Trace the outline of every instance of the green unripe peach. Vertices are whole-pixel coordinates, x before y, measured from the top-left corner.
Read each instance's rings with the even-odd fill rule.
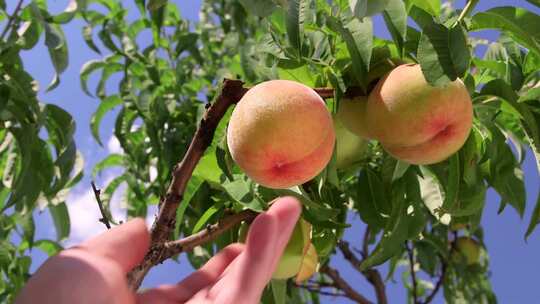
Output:
[[[459,237],[456,241],[456,250],[455,254],[459,254],[463,256],[467,264],[467,265],[471,265],[475,264],[479,262],[480,254],[480,245],[476,241],[471,238],[467,237]],[[459,256],[454,255],[454,260],[459,260]]]
[[[405,64],[397,67],[381,79],[369,95],[366,110],[366,122],[369,135],[379,140],[385,150],[398,159],[414,164],[430,164],[439,162],[446,159],[461,148],[465,142],[471,129],[473,116],[471,99],[465,86],[462,81],[458,79],[442,87],[434,87],[429,85],[425,79],[420,66],[416,64]]]
[[[336,165],[338,169],[344,169],[355,163],[363,158],[367,147],[367,141],[361,138],[348,130],[343,124],[340,118],[336,114],[334,117],[334,128],[336,136]]]
[[[349,131],[360,137],[365,138],[372,138],[369,133],[368,127],[366,122],[367,118],[366,119],[367,100],[368,102],[367,96],[360,96],[352,98],[344,98],[340,101],[338,111],[336,116],[343,124]]]
[[[318,257],[315,249],[311,242],[310,236],[311,232],[311,225],[305,221],[301,219],[297,224],[285,249],[272,276],[273,279],[288,279],[296,276],[295,280],[298,282],[308,279],[316,270],[318,262]]]
[[[331,115],[328,111],[322,98],[312,89],[302,84],[293,81],[283,80],[273,80],[258,84],[252,88],[244,95],[235,108],[231,116],[227,131],[227,143],[232,157],[239,166],[248,176],[261,185],[271,188],[287,188],[304,183],[317,175],[327,164],[331,158],[335,142],[335,137]]]

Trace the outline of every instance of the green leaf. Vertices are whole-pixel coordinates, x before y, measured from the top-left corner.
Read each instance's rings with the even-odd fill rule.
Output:
[[[65,10],[61,13],[57,15],[52,17],[52,22],[59,24],[65,24],[70,22],[75,16],[79,9],[79,5],[78,2],[84,2],[80,0],[70,0]]]
[[[249,13],[262,18],[266,17],[272,14],[272,13],[276,7],[275,1],[271,0],[240,0],[240,2],[246,10]]]
[[[304,27],[306,10],[308,6],[308,0],[289,0],[288,12],[287,13],[286,25],[289,42],[298,52],[299,55],[301,52],[304,33]]]
[[[113,95],[108,97],[101,101],[96,112],[92,115],[90,124],[92,133],[93,136],[100,145],[103,146],[100,137],[99,132],[99,128],[101,121],[105,115],[107,113],[117,106],[123,103],[121,98],[117,95]]]
[[[124,162],[124,156],[120,154],[110,154],[105,158],[103,159],[95,165],[92,171],[92,178],[95,178],[99,173],[105,169],[116,166],[123,166]]]
[[[45,253],[50,257],[55,255],[60,252],[63,248],[60,244],[51,240],[44,239],[42,240],[37,240],[34,245],[35,248],[38,248]]]
[[[417,7],[422,9],[427,12],[431,15],[434,16],[438,16],[440,15],[441,7],[441,1],[439,0],[405,0],[407,11],[410,11],[413,6],[417,6]]]
[[[367,71],[368,71],[372,53],[373,37],[373,28],[371,18],[364,18],[363,21],[353,18],[347,24],[343,24],[342,21],[336,18],[330,17],[328,20],[330,27],[341,35],[341,37],[345,42],[352,61],[353,73],[359,85],[366,90],[367,86]]]
[[[42,28],[41,24],[37,20],[28,21],[23,23],[17,32],[19,36],[17,43],[23,49],[27,50],[31,49],[36,45],[39,40],[41,34]]]
[[[448,167],[448,178],[445,187],[445,197],[444,202],[442,206],[443,210],[452,210],[456,204],[459,197],[459,190],[461,177],[460,166],[459,154],[457,153],[450,157]]]
[[[450,81],[454,81],[456,78],[461,77],[465,74],[468,68],[470,59],[470,53],[467,44],[467,40],[462,28],[458,26],[448,29],[443,25],[435,23],[429,25],[424,27],[418,48],[417,57],[421,66],[424,75],[429,83],[435,86],[442,86]]]
[[[81,68],[80,73],[80,83],[83,90],[88,96],[93,97],[92,93],[88,90],[88,86],[87,85],[88,79],[91,73],[99,69],[104,67],[106,65],[104,61],[100,60],[90,60],[85,63]]]
[[[540,0],[525,0],[532,4],[538,7],[540,7]]]
[[[273,297],[273,299],[275,304],[286,304],[287,298],[287,284],[286,280],[277,280],[273,279],[272,281],[271,279],[271,286]]]
[[[537,30],[533,30],[540,28],[540,16],[532,12],[522,8],[516,7],[497,7],[487,11],[478,13],[472,17],[471,31],[475,31],[489,29],[498,29],[508,34],[518,43],[539,55],[540,55],[540,32]]]
[[[49,208],[48,208],[54,223],[57,235],[57,240],[62,240],[66,239],[69,235],[70,231],[70,220],[69,213],[67,207],[65,203],[61,203],[57,205],[49,205]]]
[[[67,46],[64,33],[61,27],[56,24],[44,23],[45,29],[45,43],[47,47],[50,57],[54,67],[56,74],[53,80],[46,90],[49,91],[53,89],[58,85],[59,81],[59,75],[64,72],[68,65],[68,59],[69,59]]]
[[[426,167],[421,167],[421,171],[423,176],[418,176],[421,191],[422,199],[424,203],[431,213],[437,220],[446,225],[450,223],[451,218],[450,214],[446,213],[441,213],[441,208],[445,201],[445,194],[442,186],[433,172]]]
[[[401,55],[403,50],[406,37],[407,29],[407,12],[404,4],[402,0],[390,0],[386,8],[383,13],[384,20],[393,39],[397,46]]]
[[[198,232],[207,224],[211,217],[223,208],[223,204],[222,202],[218,202],[206,210],[193,227],[192,234],[194,234]]]
[[[90,25],[84,25],[82,31],[83,37],[85,42],[89,48],[98,54],[100,54],[101,56],[101,52],[93,40],[93,27]],[[88,92],[86,89],[85,92]]]
[[[147,9],[151,11],[157,10],[161,8],[167,4],[168,0],[149,0],[147,5]]]
[[[382,184],[379,179],[373,178],[373,174],[368,174],[367,169],[360,172],[358,180],[358,192],[355,201],[355,208],[363,221],[371,227],[375,227],[384,228],[386,221],[385,214],[387,217],[388,213],[384,214],[380,209],[382,205],[378,205],[378,201],[385,200],[388,199],[384,197],[387,192],[383,188],[381,192]],[[384,201],[383,205],[388,207],[389,202]],[[380,192],[373,193],[374,190]]]
[[[536,204],[531,216],[530,222],[527,229],[525,236],[526,240],[532,233],[538,224],[540,224],[540,193],[539,191]]]

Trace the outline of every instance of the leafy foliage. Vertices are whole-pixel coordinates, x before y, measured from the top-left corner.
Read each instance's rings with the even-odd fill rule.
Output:
[[[84,64],[80,73],[81,89],[101,102],[91,121],[92,136],[101,144],[100,127],[103,116],[116,109],[114,134],[119,141],[124,153],[110,155],[95,166],[93,175],[113,166],[121,166],[124,172],[102,190],[105,206],[122,183],[128,186],[125,195],[129,217],[145,216],[149,205],[157,204],[171,177],[171,169],[184,155],[207,103],[220,91],[217,85],[224,78],[241,78],[248,86],[269,79],[292,79],[313,87],[333,87],[336,95],[326,105],[335,114],[342,96],[351,89],[367,94],[387,70],[388,62],[419,63],[428,82],[439,87],[461,77],[473,97],[474,127],[463,149],[444,162],[428,166],[413,166],[394,159],[373,141],[363,159],[346,170],[337,170],[333,160],[321,174],[308,183],[288,190],[270,190],[251,181],[233,162],[226,145],[225,132],[229,114],[220,122],[212,143],[203,156],[189,182],[178,211],[174,238],[192,234],[225,214],[225,210],[263,210],[271,200],[280,195],[294,195],[304,203],[303,217],[313,225],[313,242],[323,264],[336,256],[336,247],[347,226],[347,214],[356,212],[371,231],[368,243],[375,249],[360,262],[359,271],[367,272],[386,262],[390,265],[389,279],[399,264],[408,263],[406,242],[412,245],[420,270],[435,280],[444,272],[443,291],[447,302],[497,302],[488,279],[489,261],[482,242],[483,232],[480,224],[487,189],[492,188],[501,196],[501,210],[508,205],[524,216],[526,198],[522,167],[524,150],[532,149],[540,170],[540,38],[534,28],[540,28],[540,16],[523,8],[500,7],[470,15],[475,0],[462,12],[439,0],[335,1],[317,0],[204,0],[197,24],[184,20],[175,5],[167,1],[134,1],[139,12],[133,21],[120,0],[76,1],[62,13],[51,17],[44,2],[36,0],[21,9],[20,19],[1,42],[0,119],[0,171],[4,175],[0,190],[2,240],[0,264],[7,283],[0,284],[0,294],[9,300],[26,279],[29,263],[25,251],[34,246],[52,254],[60,250],[56,243],[46,240],[34,241],[31,212],[38,201],[49,207],[60,239],[69,234],[69,220],[64,202],[65,191],[80,179],[76,148],[72,138],[75,125],[70,115],[56,106],[39,104],[32,79],[24,70],[18,51],[34,47],[43,33],[56,74],[48,89],[54,89],[67,65],[67,47],[61,26],[78,15],[85,21],[81,36],[98,57]],[[274,281],[263,296],[263,303],[318,302],[317,292]],[[480,263],[468,266],[463,260],[453,258],[456,225],[466,227],[458,233],[472,237],[482,245]],[[192,265],[197,268],[218,250],[238,238],[235,228],[212,242],[187,255]],[[374,36],[372,16],[381,14],[392,40]],[[494,28],[502,33],[497,41],[487,43],[468,34]],[[530,236],[540,221],[540,197],[525,235]],[[414,293],[425,298],[433,287],[421,279]],[[16,246],[9,241],[14,230],[24,231],[23,242]],[[114,91],[106,91],[113,75],[121,77]],[[90,75],[98,74],[98,85],[91,89],[87,83]],[[405,271],[404,283],[412,300],[413,288]],[[39,130],[46,130],[47,138],[43,139]],[[480,58],[480,48],[488,48]]]

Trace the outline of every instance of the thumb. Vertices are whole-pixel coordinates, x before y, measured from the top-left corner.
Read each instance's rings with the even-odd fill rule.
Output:
[[[103,256],[117,263],[125,272],[129,271],[142,260],[149,247],[150,240],[150,236],[144,220],[141,218],[137,218],[115,227],[101,234],[82,243],[74,248],[83,250],[92,254]]]

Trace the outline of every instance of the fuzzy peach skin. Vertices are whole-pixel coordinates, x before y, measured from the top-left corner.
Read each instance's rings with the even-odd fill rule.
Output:
[[[471,99],[465,86],[459,78],[443,87],[432,87],[425,80],[420,65],[414,64],[399,65],[379,81],[369,96],[366,111],[368,134],[379,140],[387,152],[397,158],[413,164],[431,164],[445,160],[463,146],[471,130],[473,115]]]
[[[271,188],[288,188],[305,182],[316,176],[328,163],[333,153],[335,138],[332,119],[321,97],[312,89],[302,84],[293,81],[283,80],[271,80],[257,85],[250,89],[239,102],[232,113],[227,131],[227,143],[233,159],[248,176],[261,185]]]
[[[337,113],[337,117],[349,131],[355,134],[360,137],[365,138],[373,138],[373,136],[369,134],[366,118],[367,103],[368,97],[366,96],[357,96],[359,97],[349,98],[345,97],[341,99]]]

